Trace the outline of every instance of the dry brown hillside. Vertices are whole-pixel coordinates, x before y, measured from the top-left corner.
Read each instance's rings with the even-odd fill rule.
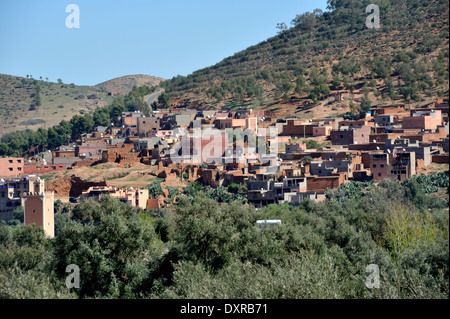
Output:
[[[111,103],[114,99],[113,95],[126,95],[135,86],[147,85],[151,86],[156,85],[163,79],[145,75],[131,75],[110,80],[94,86],[80,86],[73,84],[57,83],[3,74],[0,74],[0,136],[7,133],[28,129],[35,130],[42,127],[50,127],[58,124],[63,120],[69,121],[73,116],[92,112]],[[40,104],[35,100],[39,94]]]
[[[113,98],[100,90],[90,86],[78,86],[73,84],[57,83],[14,76],[4,74],[0,74],[0,136],[6,133],[28,129],[36,130],[41,127],[50,127],[56,125],[63,120],[69,121],[73,116],[92,112],[99,107],[103,107],[112,102]],[[40,103],[36,103],[36,96],[39,95]]]
[[[115,78],[101,83],[94,86],[94,87],[103,91],[112,93],[114,95],[125,95],[129,93],[132,89],[135,86],[139,87],[145,85],[150,86],[154,86],[159,84],[164,79],[157,77],[139,74],[137,75],[131,75]]]
[[[448,15],[449,7],[448,1],[440,0],[421,1],[417,0],[371,0],[380,7],[380,29],[367,28],[365,5],[369,1],[341,0],[328,2],[332,10],[324,12],[317,10],[313,13],[304,13],[294,17],[294,26],[266,40],[226,58],[213,66],[198,70],[187,76],[177,76],[160,84],[171,99],[171,106],[204,109],[209,108],[231,110],[251,108],[278,112],[284,116],[293,115],[305,118],[344,115],[353,107],[353,114],[361,114],[362,109],[372,106],[403,103],[418,106],[448,95],[449,31]]]

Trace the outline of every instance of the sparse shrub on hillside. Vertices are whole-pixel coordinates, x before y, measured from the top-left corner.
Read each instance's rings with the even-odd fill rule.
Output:
[[[392,73],[391,64],[387,59],[381,58],[375,58],[372,62],[371,66],[372,70],[376,75],[377,77],[381,78],[385,78]]]

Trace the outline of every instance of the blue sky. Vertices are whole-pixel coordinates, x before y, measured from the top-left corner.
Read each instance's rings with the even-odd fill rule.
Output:
[[[78,85],[93,85],[116,77],[133,74],[144,74],[169,78],[178,75],[187,75],[198,69],[213,65],[224,58],[277,34],[276,24],[283,21],[290,26],[290,21],[298,14],[318,8],[325,10],[326,0],[311,1],[299,0],[172,0],[165,1],[145,0],[114,1],[53,0],[0,0],[0,73],[22,76],[30,74],[37,79],[41,76],[55,82],[60,77],[64,83],[74,83]],[[78,5],[80,12],[80,29],[70,29],[66,27],[66,6],[72,3]]]

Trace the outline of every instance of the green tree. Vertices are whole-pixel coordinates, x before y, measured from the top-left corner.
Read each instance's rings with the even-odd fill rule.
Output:
[[[361,101],[360,108],[361,115],[363,115],[369,111],[370,111],[371,106],[371,102],[367,95],[363,97],[362,97]]]
[[[381,78],[385,78],[389,75],[390,75],[392,71],[390,62],[386,59],[376,57],[372,62],[372,70],[376,75],[377,77]]]
[[[419,248],[429,244],[436,240],[437,236],[439,235],[439,231],[430,215],[427,213],[425,217],[421,216],[419,212],[403,205],[396,204],[392,206],[389,211],[385,215],[385,221],[384,240],[386,241],[386,245],[391,252],[394,258],[397,259],[408,250],[414,248]]]
[[[54,244],[55,246],[56,268],[61,277],[66,277],[65,269],[68,264],[76,264],[80,269],[80,288],[77,292],[81,298],[99,296],[110,298],[135,298],[134,290],[147,274],[146,258],[151,258],[160,242],[157,238],[152,220],[136,214],[132,207],[109,197],[104,197],[99,203],[91,200],[83,201],[76,206],[73,211],[73,220],[62,228]]]
[[[291,22],[292,25],[303,30],[308,31],[312,30],[316,25],[317,23],[317,18],[316,14],[309,12],[304,12],[306,13],[296,15],[296,16]]]
[[[277,23],[277,26],[276,27],[279,31],[276,33],[280,34],[288,29],[287,25],[285,25],[287,24],[283,22],[281,23]]]
[[[341,80],[338,74],[335,74],[332,81],[332,85],[336,87],[337,89],[341,84]]]
[[[11,151],[7,143],[2,143],[4,142],[0,143],[0,156],[6,156],[10,155]]]
[[[295,88],[295,92],[300,94],[304,92],[306,84],[306,80],[304,76],[300,74],[300,75],[297,76],[296,84]]]
[[[69,123],[71,124],[72,129],[72,133],[71,135],[72,139],[76,139],[80,138],[82,134],[92,131],[93,128],[95,123],[91,115],[87,114],[86,114],[82,116],[76,115],[71,119]]]
[[[160,179],[156,180],[147,186],[147,188],[149,191],[149,198],[154,199],[163,194],[162,187],[161,189],[161,184],[162,180],[158,180]]]
[[[110,119],[110,115],[107,109],[99,108],[101,109],[96,109],[93,114],[94,125],[97,126],[109,126],[111,121]]]
[[[42,102],[41,103],[41,98],[39,93],[37,93],[35,97],[35,104],[36,106],[40,106]]]
[[[158,96],[158,102],[163,108],[167,108],[170,107],[170,98],[168,94],[167,93],[163,93]]]
[[[305,140],[302,142],[306,144],[306,148],[309,149],[319,149],[321,146],[321,144],[314,140]]]

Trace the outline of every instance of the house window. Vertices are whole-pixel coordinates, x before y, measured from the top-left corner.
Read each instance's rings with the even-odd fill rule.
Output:
[[[19,160],[17,160],[18,163],[22,163],[21,162],[20,158]]]
[[[340,135],[341,140],[343,138],[345,137],[342,135]]]
[[[380,167],[383,168],[384,168],[384,164],[381,164]]]
[[[21,171],[21,167],[18,167],[18,171]]]
[[[373,164],[373,168],[376,168],[376,164]]]
[[[13,160],[9,160],[9,163],[13,163]]]
[[[9,167],[9,171],[13,171],[13,168],[11,167]]]
[[[381,175],[381,173],[378,173],[379,178]]]

